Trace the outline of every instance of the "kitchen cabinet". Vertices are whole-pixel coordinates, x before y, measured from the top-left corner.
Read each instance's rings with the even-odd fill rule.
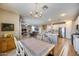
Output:
[[[78,34],[74,34],[73,37],[73,42],[72,42],[75,50],[79,55],[79,35]]]

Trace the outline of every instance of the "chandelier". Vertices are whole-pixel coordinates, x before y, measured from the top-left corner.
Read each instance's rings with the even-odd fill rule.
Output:
[[[31,11],[30,14],[31,16],[35,18],[42,17],[43,13],[43,9],[44,10],[48,8],[45,4],[41,9],[40,7],[36,2],[35,6],[35,10]]]

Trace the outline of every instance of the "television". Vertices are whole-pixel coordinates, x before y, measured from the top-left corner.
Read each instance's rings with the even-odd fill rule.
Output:
[[[79,24],[76,25],[76,30],[78,30],[79,32]]]
[[[8,23],[2,23],[1,26],[1,31],[14,31],[14,24]]]

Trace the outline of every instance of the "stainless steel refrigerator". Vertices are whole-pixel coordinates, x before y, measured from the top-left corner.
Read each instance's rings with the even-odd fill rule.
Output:
[[[66,28],[64,27],[59,27],[58,31],[60,39],[61,38],[66,38]]]

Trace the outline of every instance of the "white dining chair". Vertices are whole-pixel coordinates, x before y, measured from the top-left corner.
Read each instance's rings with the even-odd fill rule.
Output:
[[[30,55],[31,57],[31,54],[28,48],[24,47],[20,41],[15,38],[17,37],[14,37],[14,39],[16,47],[16,55],[19,56],[26,56]]]

